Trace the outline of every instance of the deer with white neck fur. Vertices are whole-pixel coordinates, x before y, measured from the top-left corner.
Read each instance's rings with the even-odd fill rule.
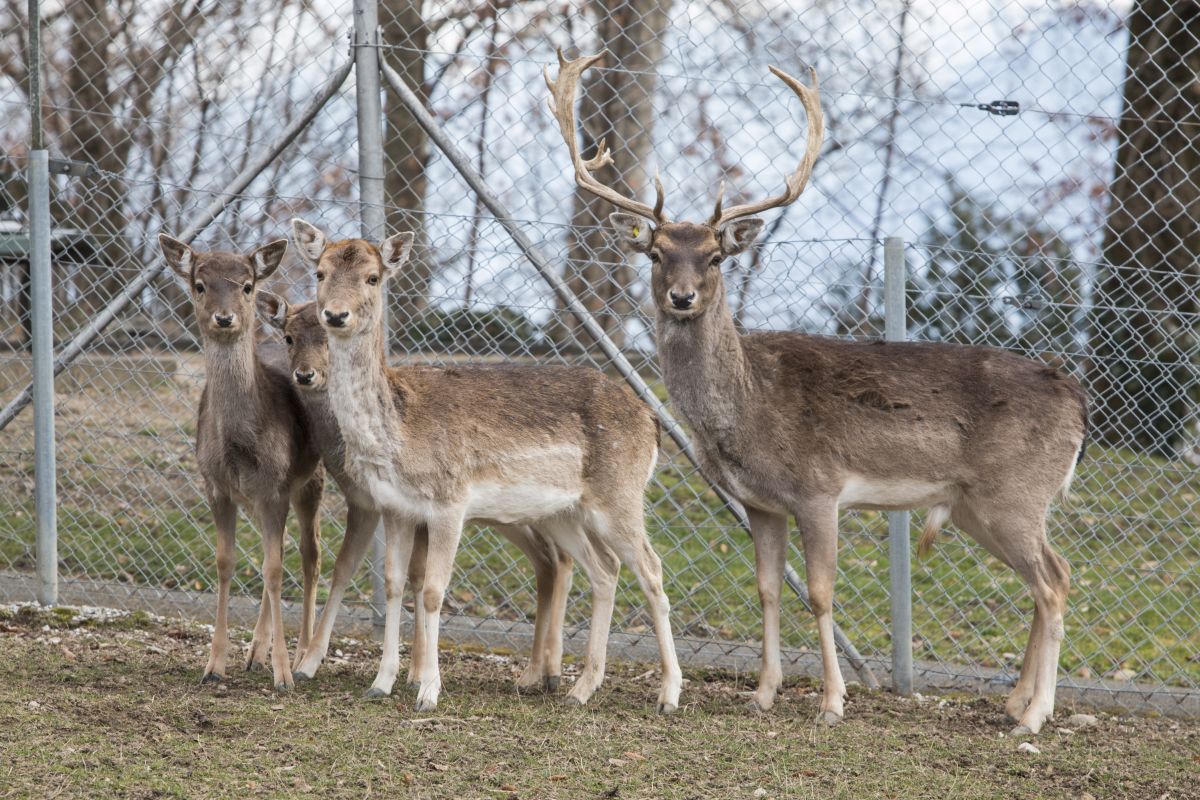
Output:
[[[370,695],[390,694],[398,667],[400,599],[416,526],[424,524],[428,533],[425,580],[418,605],[425,637],[424,661],[416,670],[419,711],[435,708],[441,688],[437,650],[441,606],[464,522],[470,520],[511,525],[530,525],[583,566],[592,587],[592,619],[584,668],[566,700],[583,705],[601,684],[620,563],[630,566],[646,595],[659,646],[663,677],[657,708],[665,713],[676,709],[682,680],[675,653],[659,560],[645,533],[642,498],[657,458],[657,426],[650,412],[627,388],[593,369],[509,364],[387,367],[384,348],[383,283],[407,262],[413,234],[390,236],[378,246],[362,240],[331,242],[313,225],[294,219],[294,239],[303,257],[317,270],[317,309],[329,340],[328,398],[345,444],[345,470],[366,489],[383,514],[386,532],[385,571],[387,602],[382,663]]]
[[[197,459],[217,531],[218,607],[210,656],[202,681],[221,681],[225,676],[228,645],[227,616],[229,591],[235,565],[235,531],[238,506],[249,508],[259,523],[263,545],[263,601],[245,667],[265,666],[268,648],[277,691],[293,687],[282,622],[282,554],[288,505],[294,506],[300,525],[300,545],[304,576],[304,596],[298,654],[306,648],[312,631],[320,556],[318,517],[324,482],[319,456],[309,433],[305,409],[293,389],[286,365],[263,357],[256,343],[255,298],[260,284],[277,269],[287,248],[287,240],[274,241],[246,255],[227,252],[200,252],[171,237],[160,235],[160,246],[170,268],[189,288],[204,346],[206,380],[199,404],[196,440]]]
[[[594,158],[583,160],[578,147],[574,106],[580,74],[603,56],[566,60],[559,53],[559,78],[547,76],[552,110],[568,148],[578,185],[627,212],[609,216],[617,238],[627,249],[649,256],[658,353],[671,402],[692,428],[706,474],[744,503],[753,530],[758,588],[764,616],[762,672],[751,705],[764,712],[772,707],[780,683],[779,604],[790,514],[802,535],[812,609],[817,621],[825,680],[817,720],[832,725],[843,719],[845,687],[834,647],[832,616],[839,509],[899,510],[925,506],[931,509],[921,544],[926,549],[948,518],[1027,581],[1036,606],[1021,675],[1005,706],[1020,733],[1036,733],[1052,713],[1069,573],[1067,562],[1048,544],[1044,521],[1054,495],[1068,486],[1085,439],[1088,402],[1079,384],[1049,367],[993,348],[917,343],[858,343],[788,332],[738,334],[728,306],[721,270],[722,261],[749,248],[764,225],[754,214],[795,202],[811,175],[824,135],[815,71],[810,88],[774,67],[770,70],[797,94],[808,116],[807,151],[779,196],[722,210],[721,191],[713,214],[705,223],[670,222],[663,213],[663,187],[658,181],[655,207],[639,203],[598,182],[590,173],[612,160],[602,141]]]
[[[346,498],[348,512],[343,542],[336,559],[328,599],[307,650],[296,658],[295,681],[310,680],[324,659],[345,589],[361,562],[381,516],[368,491],[347,473],[344,443],[330,404],[327,380],[329,373],[328,335],[319,320],[315,301],[290,306],[284,299],[267,291],[258,293],[258,308],[264,319],[284,336],[293,381],[308,413],[311,433],[326,469]],[[537,604],[531,658],[515,684],[519,692],[556,691],[561,680],[563,621],[574,566],[570,557],[528,525],[498,525],[494,528],[523,552],[535,569]],[[425,644],[421,620],[427,531],[423,525],[417,528],[415,545],[408,569],[408,582],[413,586],[417,623],[414,628],[409,685],[419,684],[418,666],[424,660]]]

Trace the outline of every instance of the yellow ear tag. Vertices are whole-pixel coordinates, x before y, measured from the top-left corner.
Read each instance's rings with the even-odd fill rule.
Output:
[[[635,237],[639,235],[639,227],[635,225],[635,226],[632,227],[632,235]]]

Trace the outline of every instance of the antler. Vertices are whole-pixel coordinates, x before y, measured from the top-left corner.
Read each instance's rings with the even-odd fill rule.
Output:
[[[718,196],[715,209],[709,224],[718,229],[734,219],[755,214],[792,203],[799,197],[809,180],[824,138],[824,118],[820,107],[818,79],[815,69],[811,69],[812,87],[806,87],[797,79],[785,73],[772,65],[769,70],[790,87],[801,100],[808,119],[808,130],[806,152],[793,173],[786,178],[784,191],[781,195],[754,203],[737,205],[722,211],[723,184]]]
[[[660,178],[655,175],[656,202],[653,208],[623,195],[599,182],[591,173],[614,162],[603,138],[598,144],[595,157],[585,161],[580,156],[576,129],[575,102],[579,78],[586,69],[602,59],[606,53],[581,57],[572,61],[566,59],[560,47],[558,51],[559,73],[557,80],[551,80],[548,66],[544,71],[544,77],[551,94],[548,104],[570,153],[577,183],[582,188],[619,208],[660,223],[667,221],[662,213],[664,197],[663,187]]]

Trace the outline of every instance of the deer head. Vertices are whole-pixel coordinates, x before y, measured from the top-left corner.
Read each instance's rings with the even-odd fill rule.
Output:
[[[317,271],[317,310],[320,323],[332,336],[349,337],[371,331],[382,320],[384,283],[408,261],[414,239],[414,233],[404,232],[387,238],[378,247],[360,239],[332,242],[316,227],[300,219],[293,219],[293,236],[302,258]]]
[[[723,184],[718,191],[713,215],[704,223],[670,222],[663,212],[664,190],[656,175],[656,203],[652,208],[601,184],[591,173],[613,161],[602,139],[593,158],[585,160],[579,154],[574,107],[580,75],[604,56],[600,54],[567,61],[559,50],[559,78],[552,80],[547,67],[544,77],[551,93],[549,105],[570,153],[577,185],[628,213],[612,213],[609,219],[616,239],[622,246],[647,255],[652,263],[651,283],[655,305],[660,312],[678,320],[699,316],[725,295],[720,267],[724,259],[748,249],[762,229],[763,221],[754,215],[792,203],[799,197],[810,177],[824,137],[824,125],[815,70],[811,72],[812,88],[773,66],[769,69],[801,99],[809,121],[806,152],[794,171],[786,179],[784,191],[775,197],[726,209],[722,208]]]
[[[206,338],[228,341],[236,340],[247,331],[252,331],[255,306],[255,294],[260,283],[276,271],[286,251],[287,240],[276,240],[246,254],[196,251],[187,244],[161,233],[159,243],[165,259],[176,276],[189,288],[201,332]]]
[[[268,324],[281,332],[287,347],[292,378],[301,391],[319,391],[325,389],[329,365],[328,338],[325,330],[319,320],[315,301],[292,305],[278,295],[265,291],[258,294],[257,303],[260,316]]]

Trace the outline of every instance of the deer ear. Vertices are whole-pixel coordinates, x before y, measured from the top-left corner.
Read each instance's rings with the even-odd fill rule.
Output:
[[[293,238],[298,251],[305,262],[312,266],[316,266],[327,243],[327,238],[319,229],[307,222],[295,217],[292,221]]]
[[[648,253],[651,245],[654,228],[650,220],[640,216],[622,213],[609,214],[609,221],[613,231],[613,235],[618,244],[639,253]]]
[[[271,242],[255,250],[251,255],[254,266],[256,281],[263,281],[277,270],[288,247],[288,242],[285,238]]]
[[[749,217],[733,221],[721,228],[719,235],[722,255],[731,256],[739,254],[751,246],[760,233],[764,223],[762,219],[754,217]]]
[[[161,251],[172,270],[186,285],[190,283],[194,261],[194,252],[188,244],[161,233],[158,237]]]
[[[415,238],[414,232],[403,232],[387,238],[381,243],[379,250],[386,274],[390,277],[398,269],[406,263],[410,256]]]
[[[257,309],[267,323],[279,330],[283,330],[289,308],[288,303],[281,297],[269,291],[259,291],[256,298]]]

